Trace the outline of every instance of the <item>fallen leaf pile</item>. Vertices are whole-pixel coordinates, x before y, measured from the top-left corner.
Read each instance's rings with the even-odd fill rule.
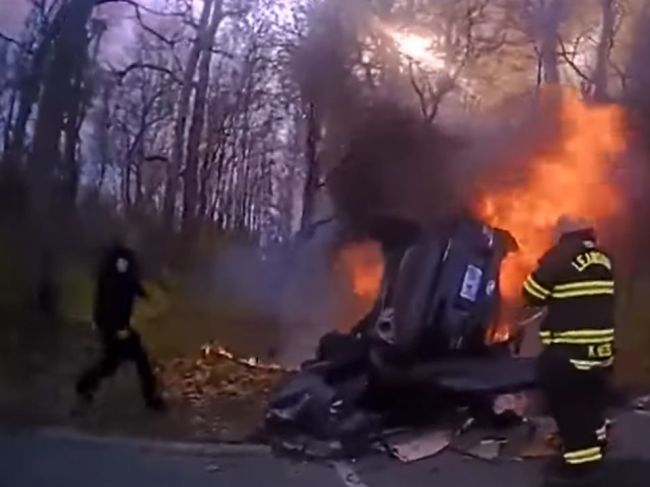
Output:
[[[238,357],[218,345],[210,343],[202,347],[200,353],[195,356],[174,359],[160,366],[158,372],[165,386],[166,393],[171,401],[188,405],[192,412],[192,422],[197,431],[214,433],[226,424],[232,423],[232,416],[249,416],[257,414],[261,415],[270,395],[291,371],[275,364],[265,364],[255,358],[246,358]]]

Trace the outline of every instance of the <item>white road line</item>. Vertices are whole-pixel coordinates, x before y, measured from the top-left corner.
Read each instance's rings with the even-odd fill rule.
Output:
[[[366,487],[368,486],[364,483],[350,463],[345,461],[334,461],[333,465],[337,473],[343,482],[347,487]]]

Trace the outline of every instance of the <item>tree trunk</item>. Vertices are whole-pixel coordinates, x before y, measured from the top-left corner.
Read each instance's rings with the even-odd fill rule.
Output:
[[[37,47],[28,72],[23,76],[18,105],[18,111],[11,140],[5,153],[5,162],[12,165],[16,168],[20,166],[25,149],[25,141],[27,133],[27,125],[34,105],[38,100],[42,87],[42,81],[47,62],[51,54],[54,40],[58,37],[64,17],[65,10],[61,8],[47,30],[44,37]]]
[[[541,41],[541,58],[544,76],[544,82],[547,84],[559,84],[560,80],[557,51],[558,51],[558,39],[559,29],[564,9],[564,0],[544,0],[542,3],[542,17],[540,29]]]
[[[79,188],[80,176],[80,170],[77,159],[77,153],[79,138],[79,133],[86,109],[82,100],[83,96],[83,85],[84,67],[79,63],[76,67],[76,73],[74,74],[73,89],[70,95],[64,129],[65,133],[64,160],[63,172],[65,175],[64,186],[64,197],[68,205],[73,206],[76,202]]]
[[[204,130],[208,89],[210,78],[210,71],[212,56],[211,48],[218,28],[223,18],[222,5],[222,0],[216,0],[209,26],[207,30],[199,41],[202,52],[201,59],[198,70],[198,80],[194,102],[192,121],[189,131],[187,143],[187,160],[184,173],[183,216],[183,230],[191,232],[197,216],[199,191],[198,185],[199,151]]]
[[[203,219],[207,218],[208,202],[208,196],[214,164],[218,154],[217,153],[217,123],[218,115],[215,113],[218,106],[215,106],[215,101],[218,97],[213,95],[210,100],[209,105],[206,122],[207,126],[206,143],[206,148],[203,155],[203,160],[199,172],[199,200],[197,213],[199,218]]]
[[[301,222],[301,232],[307,232],[313,220],[313,214],[315,210],[315,199],[318,189],[320,174],[320,170],[318,158],[318,150],[319,130],[314,105],[310,104],[308,108],[307,125],[306,150],[306,174],[303,195],[303,206]]]
[[[174,229],[175,221],[176,205],[179,183],[179,177],[184,157],[184,148],[187,120],[189,113],[194,77],[202,48],[201,41],[204,37],[210,16],[213,0],[205,0],[198,27],[197,38],[191,50],[186,64],[177,106],[177,110],[172,151],[171,163],[167,177],[163,207],[163,216],[165,225],[170,229]]]
[[[145,159],[145,149],[144,140],[141,140],[136,151],[135,184],[135,205],[138,212],[144,212],[147,210],[148,202],[146,199],[146,194],[144,190],[143,177],[143,166]]]
[[[38,114],[35,126],[33,147],[29,163],[30,179],[33,186],[33,199],[38,210],[45,209],[51,200],[55,171],[61,167],[62,158],[61,147],[61,136],[65,126],[65,117],[70,105],[75,102],[73,80],[76,68],[87,55],[87,37],[86,26],[97,0],[72,0],[61,8],[62,21],[59,35],[54,41],[54,54],[46,70],[43,91],[39,105]]]
[[[235,154],[231,154],[224,169],[225,184],[224,185],[224,196],[222,200],[220,215],[221,221],[224,229],[230,229],[234,228],[233,223],[235,219],[235,192],[236,180],[239,179],[239,167]]]
[[[613,44],[615,17],[614,4],[614,0],[602,0],[602,31],[597,52],[597,61],[593,77],[594,89],[594,99],[598,101],[605,101],[608,96],[608,71],[611,48]]]
[[[9,146],[13,130],[12,123],[13,125],[17,96],[17,91],[14,89],[12,89],[11,97],[9,102],[9,106],[7,112],[7,120],[4,128],[3,135],[3,162],[9,150]]]

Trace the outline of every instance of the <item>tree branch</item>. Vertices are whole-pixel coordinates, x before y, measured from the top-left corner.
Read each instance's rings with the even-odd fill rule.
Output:
[[[250,8],[240,8],[242,9],[227,11],[223,12],[223,17],[240,17],[245,15],[250,12]]]
[[[19,41],[7,35],[0,32],[0,40],[2,40],[18,47],[19,49],[27,51],[26,47]]]
[[[231,53],[213,46],[209,48],[210,52],[232,60],[236,57]]]
[[[165,163],[169,162],[169,158],[167,156],[163,155],[147,155],[149,156],[145,156],[143,160],[146,162],[165,162]]]
[[[134,0],[97,0],[96,5],[100,6],[99,5],[111,3],[124,3],[131,6],[135,9],[140,10],[149,14],[158,16],[167,17],[181,17],[185,16],[186,12],[162,12],[160,11],[142,4]],[[185,7],[189,9],[191,7],[187,6]]]
[[[416,79],[416,76],[413,67],[413,63],[409,63],[409,74],[411,84],[418,98],[419,103],[420,107],[420,111],[423,118],[428,122],[430,122],[431,114],[427,100],[427,93],[431,98],[431,89],[430,84],[426,84],[424,89],[420,85]]]
[[[574,70],[577,75],[585,81],[591,83],[592,81],[591,77],[584,73],[580,67],[576,64],[574,60],[569,54],[566,49],[566,47],[562,39],[558,37],[558,44],[561,48],[560,55],[563,60]]]
[[[165,36],[148,25],[144,20],[142,13],[144,11],[151,14],[161,15],[182,16],[184,15],[179,13],[175,14],[166,14],[158,12],[143,6],[134,0],[105,0],[108,2],[119,2],[128,4],[134,9],[136,17],[141,28],[171,48],[174,48],[179,41],[176,39],[170,39]]]
[[[178,84],[182,84],[182,82],[173,71],[165,67],[150,63],[135,62],[120,70],[111,67],[113,74],[122,80],[131,72],[137,69],[157,71],[169,76],[174,82]]]
[[[628,82],[630,77],[628,73],[618,65],[610,60],[609,64],[616,73],[620,80],[623,91],[626,91],[627,89]]]

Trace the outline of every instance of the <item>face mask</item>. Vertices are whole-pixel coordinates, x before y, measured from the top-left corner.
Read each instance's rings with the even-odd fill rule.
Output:
[[[126,259],[122,258],[118,258],[116,262],[116,268],[118,272],[118,273],[122,273],[122,274],[127,272],[129,267],[129,263]]]

